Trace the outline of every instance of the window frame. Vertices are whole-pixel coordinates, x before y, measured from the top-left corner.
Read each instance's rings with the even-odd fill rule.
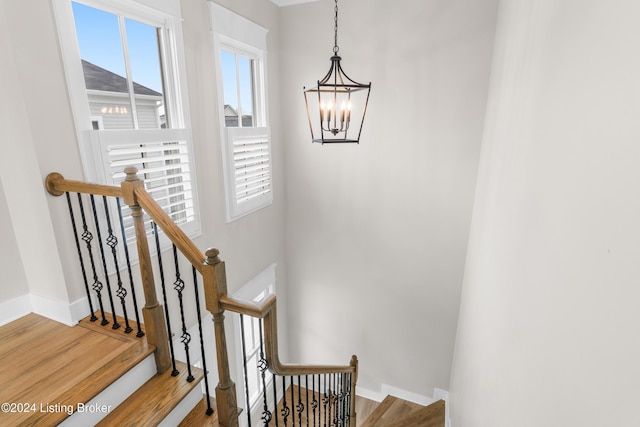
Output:
[[[85,85],[84,75],[72,4],[73,0],[52,0],[76,132],[84,175],[87,181],[113,185],[118,183],[111,171],[111,163],[107,150],[107,144],[116,141],[125,141],[126,145],[136,146],[153,142],[173,142],[178,141],[186,144],[188,157],[185,168],[189,178],[190,196],[189,203],[193,212],[193,218],[181,226],[184,232],[192,238],[201,234],[201,230],[193,144],[192,139],[186,75],[186,67],[179,0],[163,0],[151,7],[139,1],[109,0],[74,0],[78,3],[143,23],[160,29],[161,35],[158,39],[163,80],[165,110],[171,118],[171,127],[154,129],[104,129],[100,118],[98,131],[93,129],[93,123],[98,118],[90,113],[89,92]],[[169,241],[165,236],[161,236],[162,248],[169,247]],[[151,235],[151,227],[147,229]]]
[[[225,193],[226,219],[229,223],[271,205],[273,201],[273,184],[271,138],[267,105],[267,60],[266,37],[268,30],[217,4],[209,2],[215,62],[218,109],[218,118],[220,125],[220,132]],[[226,127],[221,53],[222,50],[247,57],[253,61],[254,92],[253,119],[254,126],[248,127]],[[238,170],[234,151],[234,142],[249,139],[260,139],[266,142],[266,163],[268,186],[268,191],[248,200],[239,199],[236,189],[236,171]],[[239,117],[239,122],[243,119]]]

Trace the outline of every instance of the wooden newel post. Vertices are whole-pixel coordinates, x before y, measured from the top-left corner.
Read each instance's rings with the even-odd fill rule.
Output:
[[[356,399],[356,387],[358,376],[358,360],[356,355],[353,355],[349,364],[355,369],[351,377],[351,389],[350,412],[350,426],[357,426]]]
[[[121,184],[124,201],[131,209],[136,236],[138,255],[145,300],[145,305],[142,311],[148,343],[156,348],[155,353],[155,359],[158,373],[164,372],[171,367],[171,361],[168,342],[168,336],[163,307],[158,303],[151,260],[143,216],[143,212],[136,199],[135,190],[139,188],[144,188],[144,182],[137,177],[137,169],[133,167],[125,168],[126,178]]]
[[[220,307],[219,301],[220,297],[227,294],[227,288],[225,266],[218,256],[220,251],[211,247],[206,252],[205,268],[203,272],[204,287],[207,310],[212,313],[214,325],[219,383],[216,389],[216,403],[218,411],[218,422],[221,427],[238,427],[238,411],[235,385],[230,376],[229,361],[224,321],[224,309]]]

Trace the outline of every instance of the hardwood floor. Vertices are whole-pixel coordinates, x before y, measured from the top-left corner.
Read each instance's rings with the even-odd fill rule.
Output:
[[[108,333],[98,333],[85,327],[70,327],[34,314],[30,314],[0,328],[0,402],[13,403],[15,412],[0,411],[0,425],[56,425],[67,417],[69,412],[74,411],[79,403],[88,401],[125,372],[152,352],[145,340],[116,337]]]
[[[199,387],[204,374],[201,369],[192,367],[191,372],[195,379],[191,382],[187,381],[188,375],[187,364],[177,361],[177,367],[180,373],[176,376],[171,376],[171,370],[156,375],[136,391],[98,423],[95,427],[109,427],[113,426],[124,427],[131,427],[147,425],[158,425],[182,400],[195,387]]]
[[[356,401],[357,427],[362,426],[366,420],[381,403],[358,396],[356,396]]]
[[[217,413],[215,410],[215,403],[211,402],[214,408],[214,413],[211,415],[206,415],[207,406],[203,398],[200,402],[179,425],[178,427],[219,427]]]
[[[371,414],[366,419],[364,423],[360,424],[363,427],[445,427],[445,402],[440,400],[426,407],[391,396],[387,396]]]

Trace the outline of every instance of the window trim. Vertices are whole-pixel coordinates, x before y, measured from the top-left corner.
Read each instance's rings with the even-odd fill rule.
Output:
[[[110,185],[115,184],[109,168],[110,163],[107,152],[103,148],[103,141],[126,135],[133,137],[132,144],[146,140],[152,132],[161,139],[169,138],[171,132],[180,134],[182,140],[186,142],[189,155],[188,166],[194,215],[193,219],[181,227],[191,237],[196,237],[201,234],[201,229],[194,150],[192,139],[186,75],[186,66],[179,0],[163,0],[153,7],[143,4],[144,0],[75,0],[79,3],[144,23],[161,29],[162,34],[159,39],[165,86],[164,97],[166,111],[171,112],[171,129],[93,130],[93,122],[96,118],[92,116],[89,106],[89,94],[85,86],[80,50],[78,41],[72,4],[72,0],[52,0],[70,101],[84,176],[87,181],[103,183]],[[168,247],[169,241],[163,235],[162,244],[163,248]]]
[[[214,50],[218,109],[218,118],[220,125],[220,133],[223,161],[223,168],[226,208],[226,219],[229,223],[271,205],[273,201],[273,184],[271,138],[267,105],[267,50],[266,37],[268,30],[225,8],[213,2],[209,2]],[[226,128],[225,123],[225,109],[220,52],[223,50],[248,57],[254,61],[254,109],[253,113],[255,126],[250,127]],[[267,138],[268,146],[269,191],[249,202],[238,201],[235,190],[236,186],[234,154],[233,143],[235,138]]]

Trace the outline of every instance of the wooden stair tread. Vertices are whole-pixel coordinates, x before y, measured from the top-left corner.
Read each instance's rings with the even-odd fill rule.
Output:
[[[203,398],[182,421],[177,427],[219,427],[217,413],[217,411],[210,415],[206,415],[207,405],[205,401],[207,395],[203,395]],[[212,400],[211,404],[215,408],[215,403]]]
[[[392,422],[399,420],[417,410],[425,408],[421,405],[414,403],[392,396],[387,396],[363,423],[361,427],[375,427],[385,426]]]
[[[187,382],[187,365],[181,362],[176,362],[180,374],[175,377],[171,376],[171,370],[155,375],[121,404],[105,417],[97,426],[125,426],[156,425],[162,421],[203,378],[203,369],[192,367],[193,382]]]
[[[430,405],[416,410],[397,421],[392,422],[385,425],[387,427],[445,427],[445,400],[440,400]]]
[[[40,404],[57,404],[76,408],[78,404],[87,402],[153,352],[153,347],[148,346],[146,340],[123,341],[82,328],[70,327],[37,315],[31,314],[0,328],[0,336],[5,337],[0,342],[0,364],[4,367],[0,375],[0,402],[27,402],[36,404],[36,411],[21,413],[0,413],[0,425],[55,425],[68,417],[67,411],[49,412],[40,412]]]
[[[121,326],[117,329],[112,328],[114,319],[112,313],[105,313],[105,317],[110,322],[106,325],[102,325],[101,322],[100,312],[95,312],[94,314],[99,320],[91,321],[91,316],[88,316],[78,322],[78,326],[92,330],[112,337],[124,341],[133,341],[141,339],[137,337],[138,327],[138,323],[130,319],[128,321],[129,325],[132,329],[132,331],[128,333],[125,332],[125,327],[126,323],[123,317],[118,315],[115,316],[116,320]],[[144,334],[145,331],[144,324],[140,323],[140,328]]]

